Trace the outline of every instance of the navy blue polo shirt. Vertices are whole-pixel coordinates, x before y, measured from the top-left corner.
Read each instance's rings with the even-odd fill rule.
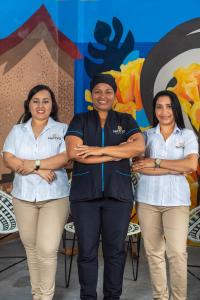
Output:
[[[123,160],[96,164],[85,164],[74,161],[74,165],[72,177],[72,183],[70,193],[70,201],[86,201],[94,199],[111,197],[123,201],[133,201],[133,193],[132,189],[129,159],[121,159]],[[136,122],[131,115],[110,110],[108,114],[104,128],[101,128],[98,112],[93,110],[88,112],[75,115],[70,124],[66,136],[72,135],[79,137],[83,140],[83,144],[90,146],[114,146],[127,141],[130,136],[141,131]]]

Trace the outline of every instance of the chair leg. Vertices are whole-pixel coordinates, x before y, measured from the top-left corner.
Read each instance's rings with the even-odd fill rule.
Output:
[[[7,270],[20,263],[26,260],[27,259],[26,256],[0,256],[0,259],[21,259],[17,261],[18,262],[13,263],[2,269],[0,269],[0,273],[2,273],[2,272]],[[2,240],[9,236],[13,235],[13,233],[10,233],[5,235],[1,237],[0,236],[0,240]]]
[[[137,280],[139,268],[140,251],[141,243],[141,234],[140,232],[137,236],[137,256],[136,267],[135,280]]]
[[[16,257],[10,256],[12,257],[0,257],[0,259],[17,259],[22,258],[20,260],[4,268],[0,270],[0,273],[2,273],[2,272],[7,270],[20,263],[26,260],[26,257],[18,256],[20,257]]]
[[[194,277],[198,280],[200,281],[200,277],[198,276],[188,269],[188,271],[187,269],[188,273]],[[188,268],[190,267],[195,268],[200,268],[200,265],[188,265]]]
[[[74,249],[76,236],[74,232],[74,234],[72,242],[72,251],[70,257],[69,271],[67,273],[67,256],[65,252],[65,285],[67,289],[69,287],[71,275],[72,265],[74,254]],[[66,249],[66,238],[65,240],[65,251]]]
[[[65,251],[64,256],[65,254],[65,285],[67,288],[67,262],[66,247],[66,241],[67,237],[66,236],[67,234],[65,230],[65,237],[63,239],[63,246],[65,247],[63,247]]]
[[[65,248],[66,234],[66,232],[64,229],[62,236],[62,246],[64,250]]]
[[[137,234],[137,239],[135,243],[133,240],[133,238],[131,235],[129,238],[129,246],[131,258],[132,267],[133,279],[135,281],[137,281],[138,276],[139,264],[140,252],[140,248],[141,234],[139,234],[141,233]],[[136,242],[136,258],[134,256],[132,249],[132,245],[135,244]],[[136,260],[136,263],[135,261]]]

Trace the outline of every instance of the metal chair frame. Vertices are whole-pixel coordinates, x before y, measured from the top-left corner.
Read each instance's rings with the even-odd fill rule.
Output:
[[[139,265],[141,238],[141,233],[139,225],[134,223],[130,223],[129,226],[129,230],[127,234],[128,240],[127,239],[126,256],[126,260],[127,258],[128,253],[130,253],[131,259],[132,270],[133,280],[136,281],[138,277]],[[65,284],[66,288],[68,288],[70,283],[71,274],[73,261],[75,244],[76,240],[76,235],[74,226],[73,222],[72,222],[65,224],[65,232],[63,236],[63,246],[65,250]],[[66,252],[67,244],[66,242],[70,240],[72,243],[71,252],[69,264],[69,268],[67,268],[67,257]],[[73,234],[73,238],[67,238],[67,232],[69,232]],[[133,249],[133,245],[136,244],[136,251],[134,255]],[[133,232],[135,229],[135,233],[130,232],[131,227]],[[136,238],[135,240],[133,237],[134,235]]]
[[[1,226],[0,233],[4,235],[0,237],[0,241],[10,236],[18,231],[14,214],[12,201],[12,197],[2,191],[0,191],[0,222]],[[26,256],[0,256],[0,259],[19,259],[18,261],[8,265],[8,266],[1,269],[0,268],[0,273],[1,273],[26,260]]]
[[[193,242],[200,243],[200,205],[190,211],[189,228],[188,239]],[[189,268],[200,268],[200,265],[193,264],[189,264],[187,265],[188,269],[188,273],[200,281],[200,276],[199,276],[192,272]]]

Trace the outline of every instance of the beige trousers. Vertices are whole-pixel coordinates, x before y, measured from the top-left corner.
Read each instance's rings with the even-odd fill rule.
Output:
[[[137,202],[137,211],[143,237],[144,241],[144,245],[148,261],[153,292],[153,299],[166,300],[170,299],[173,300],[187,300],[187,255],[186,246],[188,230],[189,216],[189,207],[185,206],[167,207],[150,205]],[[169,266],[170,290],[170,298],[169,296],[167,284],[167,278],[165,253],[167,257]]]
[[[14,199],[13,204],[18,228],[21,239],[26,251],[32,289],[33,299],[50,300],[53,298],[55,287],[55,277],[57,266],[57,253],[65,223],[68,216],[69,208],[69,199],[67,198],[38,202],[31,202]]]

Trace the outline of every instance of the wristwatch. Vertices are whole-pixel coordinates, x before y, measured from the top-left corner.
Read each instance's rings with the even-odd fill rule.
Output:
[[[35,170],[39,170],[41,162],[39,161],[41,160],[36,159],[35,162]]]
[[[162,159],[156,158],[154,161],[155,168],[160,168],[161,160]]]

